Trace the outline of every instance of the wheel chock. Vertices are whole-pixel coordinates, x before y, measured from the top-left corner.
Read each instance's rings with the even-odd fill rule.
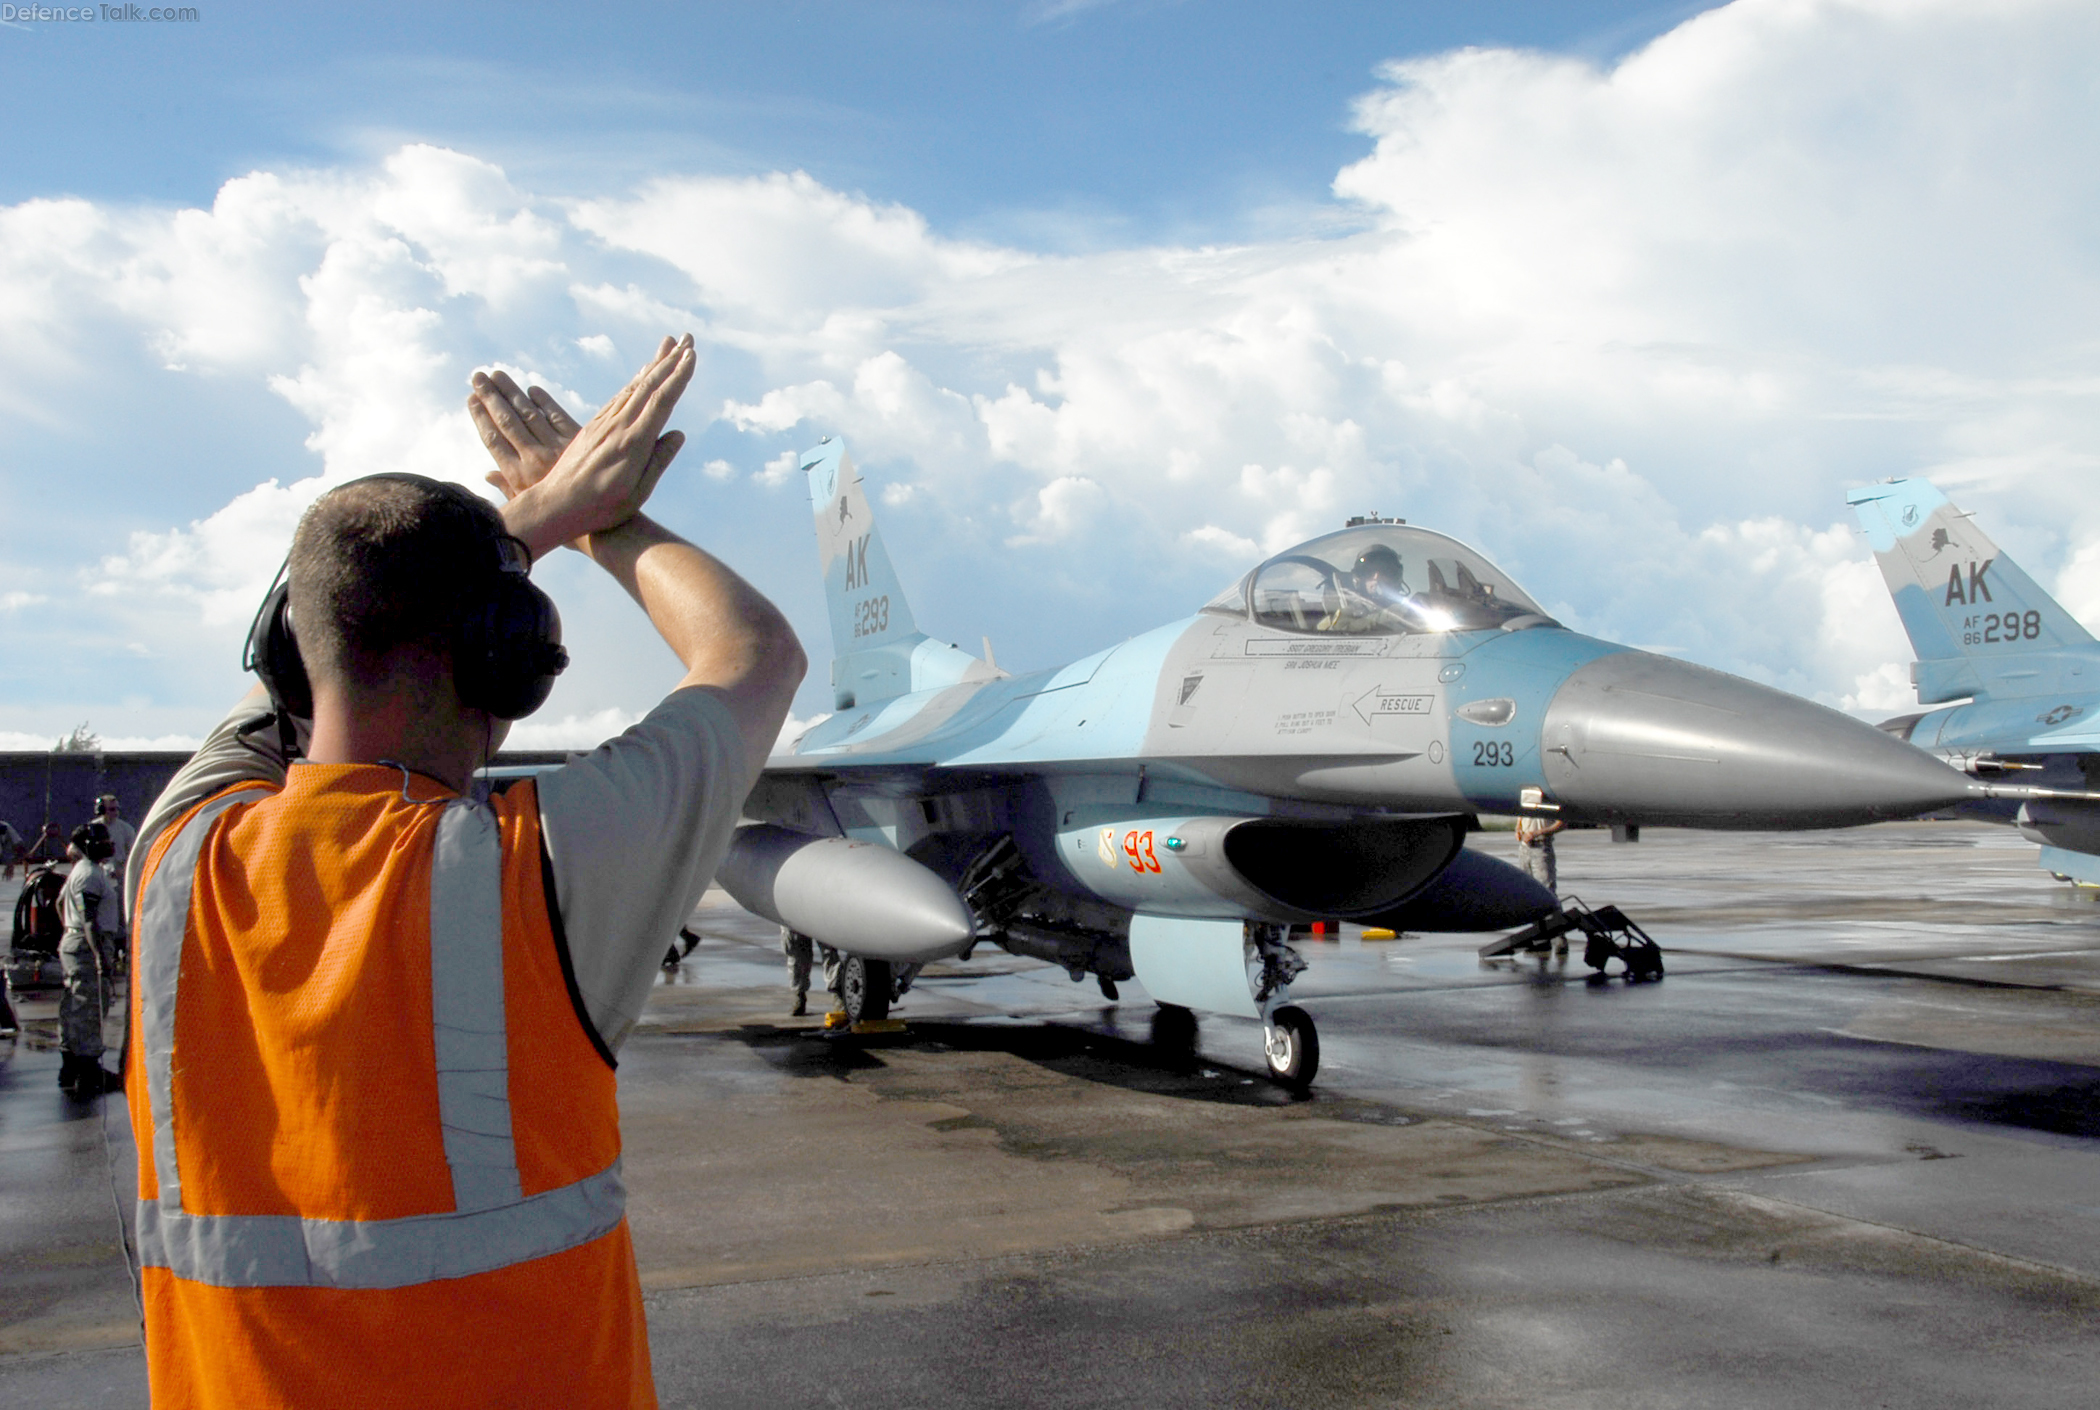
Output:
[[[1398,939],[1398,933],[1392,929],[1380,927],[1365,928],[1361,933],[1360,939],[1366,941],[1384,941]]]
[[[823,1018],[823,1029],[827,1031],[848,1027],[850,1023],[849,1015],[844,1010],[834,1010],[826,1013]]]
[[[866,1035],[900,1033],[906,1030],[906,1022],[896,1019],[882,1019],[878,1020],[865,1020],[851,1025],[849,1031],[855,1035]]]

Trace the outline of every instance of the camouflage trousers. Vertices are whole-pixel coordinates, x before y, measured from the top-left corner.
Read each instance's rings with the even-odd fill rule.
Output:
[[[1528,842],[1520,845],[1521,860],[1524,872],[1557,894],[1557,861],[1552,837],[1548,836],[1533,842]]]
[[[813,957],[813,942],[811,937],[783,928],[783,952],[787,961],[790,988],[798,997],[806,994],[810,986]]]
[[[111,957],[98,954],[92,938],[69,934],[61,942],[58,950],[62,973],[62,986],[59,1003],[59,1021],[62,1052],[70,1056],[99,1059],[104,1052],[103,1025],[105,1002],[103,975]]]
[[[790,988],[799,997],[806,995],[810,987],[814,962],[821,958],[825,989],[835,993],[838,988],[838,976],[841,963],[840,953],[831,947],[814,942],[812,938],[783,928],[782,949],[786,958]]]

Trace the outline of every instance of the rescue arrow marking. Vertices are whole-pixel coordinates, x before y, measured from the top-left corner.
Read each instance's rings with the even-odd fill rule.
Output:
[[[1430,695],[1387,693],[1383,687],[1376,687],[1353,703],[1353,708],[1367,726],[1380,716],[1425,716],[1431,713],[1434,697]]]

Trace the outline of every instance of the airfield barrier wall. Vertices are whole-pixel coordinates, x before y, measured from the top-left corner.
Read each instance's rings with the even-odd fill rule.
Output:
[[[13,825],[28,843],[34,841],[44,821],[59,823],[62,833],[93,817],[95,799],[104,792],[117,794],[124,818],[136,826],[189,754],[177,751],[130,751],[55,752],[0,752],[0,817]],[[499,752],[496,761],[499,765],[551,764],[563,761],[564,752]]]

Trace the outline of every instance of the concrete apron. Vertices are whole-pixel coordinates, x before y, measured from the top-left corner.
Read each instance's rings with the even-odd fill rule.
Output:
[[[621,1100],[632,1221],[645,1292],[1100,1248],[1173,1235],[1640,1186],[1672,1172],[1711,1173],[1784,1165],[1800,1157],[1663,1137],[1626,1137],[1602,1147],[1510,1134],[1460,1120],[1411,1116],[1386,1105],[1337,1097],[1295,1101],[1262,1079],[1200,1059],[1159,1065],[1146,1045],[1054,1026],[921,1023],[890,1044],[825,1039],[814,1022],[770,1021],[751,1011],[779,1008],[775,990],[659,987],[644,1026],[622,1055]],[[19,1217],[0,1219],[0,1358],[137,1346],[137,1319],[116,1234],[110,1180],[129,1203],[136,1159],[123,1111],[70,1104],[56,1090],[55,1002],[31,995],[19,1002],[26,1031],[3,1068],[10,1098],[0,1140],[0,1178]],[[115,1171],[103,1161],[105,1126]]]
[[[902,1041],[853,1043],[823,1038],[811,1026],[746,1019],[738,991],[660,990],[648,1027],[623,1057],[622,1111],[644,1288],[662,1289],[1098,1245],[1183,1233],[1630,1187],[1676,1172],[1714,1173],[1789,1164],[1803,1157],[1662,1137],[1628,1137],[1602,1145],[1510,1134],[1459,1120],[1411,1116],[1390,1106],[1337,1096],[1297,1102],[1263,1079],[1206,1061],[1164,1066],[1144,1044],[1063,1028],[916,1022]]]
[[[1258,1077],[1258,1050],[1222,1028],[1206,1053],[1176,1057],[1146,1044],[1141,999],[1111,1010],[1035,967],[980,955],[965,985],[930,971],[905,1007],[906,1034],[844,1043],[788,1018],[771,928],[711,911],[707,942],[653,998],[620,1069],[630,1202],[663,1401],[669,1405],[1416,1404],[1816,1405],[1872,1388],[1904,1405],[2054,1405],[2100,1370],[2100,1281],[2040,1252],[2010,1257],[1960,1231],[1932,1238],[1946,1175],[2062,1163],[2075,1184],[2088,1141],[1972,1133],[1962,1161],[1925,1146],[1894,1164],[1841,1119],[1816,1141],[1798,1120],[1747,1119],[1741,1141],[1691,1136],[1665,1114],[1568,1126],[1494,1110],[1472,1120],[1424,1086],[1335,1087],[1298,1101]],[[33,1005],[29,1039],[0,1047],[0,1404],[143,1404],[143,1377],[98,1128],[59,1097]],[[2100,1066],[2082,996],[1901,981],[1852,1008],[1843,1039]],[[1466,1001],[1500,1012],[1530,992],[1435,945],[1405,951],[1416,989],[1375,998],[1389,1042],[1427,1044],[1455,1086],[1475,1091],[1482,1050],[1428,1037],[1418,1021],[1439,1012],[1479,1043]],[[1666,871],[1695,894],[1758,875],[1766,844],[1751,839],[1672,860],[1651,841],[1592,855],[1590,873]],[[1781,972],[1814,931],[1844,930],[1827,911],[1715,935],[1710,952]],[[1890,947],[1875,915],[1845,964],[1901,972],[1948,964],[1923,926]],[[1857,1218],[1787,1196],[1834,1180],[1878,1180]],[[1698,908],[1685,902],[1670,985],[1697,985]],[[1373,947],[1333,951],[1337,989],[1394,970]],[[2059,920],[2022,952],[2022,962],[2064,964]],[[1898,1221],[1884,1213],[1889,1182],[1938,1202]],[[110,1121],[124,1197],[133,1159],[121,1119]],[[1758,900],[1738,891],[1723,908],[1740,915]],[[1340,1038],[1349,1008],[1329,1003]]]

